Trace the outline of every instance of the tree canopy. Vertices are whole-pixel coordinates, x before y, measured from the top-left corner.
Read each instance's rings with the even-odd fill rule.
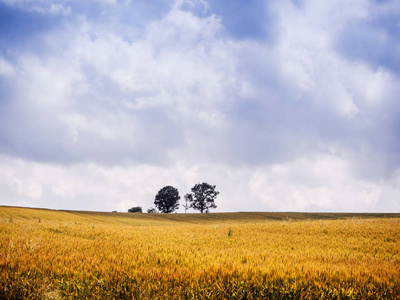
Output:
[[[201,212],[201,213],[205,212],[209,212],[209,210],[217,207],[214,201],[219,193],[219,192],[215,190],[216,186],[204,182],[196,184],[191,190],[191,193],[185,194],[185,200],[190,203],[190,207]]]
[[[143,212],[142,207],[138,206],[137,207],[133,207],[129,209],[128,208],[128,212],[133,213],[141,213]]]
[[[179,193],[177,189],[171,186],[166,186],[159,190],[159,191],[155,197],[155,199],[154,203],[158,210],[163,213],[171,213],[180,207],[178,202],[180,198]]]

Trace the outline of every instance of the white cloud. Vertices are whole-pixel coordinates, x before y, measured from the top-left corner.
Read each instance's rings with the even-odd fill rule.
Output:
[[[260,169],[254,173],[250,182],[250,189],[253,195],[266,195],[263,197],[259,197],[259,201],[271,205],[273,210],[308,211],[385,211],[393,209],[388,207],[379,207],[379,203],[385,190],[394,181],[375,183],[355,178],[352,174],[352,165],[351,161],[328,154],[323,155],[317,154],[307,158],[299,159],[283,164],[275,165],[270,168]],[[396,193],[400,192],[399,188]]]
[[[0,76],[8,77],[12,76],[14,72],[14,68],[12,64],[1,58],[0,59]]]
[[[89,163],[83,163],[71,166],[63,166],[30,162],[2,156],[0,166],[2,187],[0,195],[5,205],[16,205],[15,201],[6,197],[11,194],[25,199],[26,204],[55,208],[109,211],[115,210],[124,211],[133,206],[139,205],[145,208],[154,207],[154,197],[158,190],[167,185],[172,185],[179,189],[182,205],[184,196],[195,183],[204,181],[216,185],[221,194],[217,198],[218,211],[299,211],[380,212],[397,211],[400,207],[399,203],[391,202],[383,198],[394,199],[400,197],[400,173],[387,181],[377,183],[360,180],[351,176],[351,162],[329,155],[304,158],[289,163],[255,168],[229,166],[225,164],[179,164],[165,168],[142,164],[138,165],[107,167]],[[385,201],[389,202],[382,206]]]
[[[363,61],[350,61],[339,53],[334,45],[349,21],[370,19],[371,7],[368,1],[318,3],[306,0],[300,5],[285,1],[270,3],[267,8],[274,12],[274,38],[232,39],[220,17],[212,14],[212,8],[202,1],[178,1],[163,15],[138,23],[136,18],[121,18],[123,8],[133,9],[128,2],[121,4],[105,1],[100,5],[109,5],[111,10],[102,10],[103,17],[91,17],[77,5],[69,12],[73,16],[63,25],[40,36],[41,51],[22,48],[12,49],[13,60],[0,59],[0,75],[7,79],[7,105],[2,106],[0,124],[1,158],[3,197],[9,199],[7,204],[20,203],[56,208],[114,210],[124,210],[134,205],[151,206],[154,193],[167,184],[177,185],[183,196],[196,182],[207,181],[220,187],[219,209],[223,211],[240,210],[280,210],[393,211],[399,207],[383,198],[395,199],[400,193],[396,186],[400,161],[396,158],[399,140],[396,118],[399,112],[396,100],[399,92],[396,75],[383,67],[375,69]],[[39,2],[31,4],[15,1],[13,5],[39,6],[61,14],[68,2]]]
[[[167,170],[153,166],[143,165],[133,165],[125,167],[105,167],[89,163],[83,163],[71,166],[61,166],[54,164],[42,164],[1,156],[1,181],[3,186],[1,196],[4,205],[15,205],[15,201],[6,197],[7,195],[22,196],[32,205],[52,208],[65,209],[117,210],[124,211],[135,205],[150,206],[158,189],[164,186],[165,182],[176,184]]]
[[[8,5],[16,7],[26,11],[44,14],[57,15],[68,15],[71,13],[71,9],[68,5],[70,1],[62,0],[55,0],[57,1],[51,0],[52,1],[46,0],[37,0],[33,1],[27,0],[1,0]]]

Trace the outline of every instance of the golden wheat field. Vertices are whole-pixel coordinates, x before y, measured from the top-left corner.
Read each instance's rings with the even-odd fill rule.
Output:
[[[377,215],[274,213],[178,214],[170,215],[57,211],[0,206],[0,299],[400,299],[400,215]]]

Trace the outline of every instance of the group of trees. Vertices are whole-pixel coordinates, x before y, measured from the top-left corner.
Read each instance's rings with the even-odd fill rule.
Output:
[[[215,200],[219,192],[215,190],[216,186],[204,182],[196,184],[191,190],[191,193],[187,193],[184,197],[185,201],[184,207],[186,212],[189,208],[200,211],[202,213],[207,212],[211,209],[216,208]],[[151,208],[146,211],[149,213],[156,213],[158,208],[158,212],[167,213],[171,213],[179,208],[179,202],[180,198],[178,190],[174,187],[170,186],[166,186],[159,190],[155,197],[154,203],[157,208]],[[142,212],[142,207],[133,207],[127,211],[130,212]]]
[[[142,213],[143,211],[142,207],[138,206],[137,207],[133,207],[129,209],[128,208],[128,212],[133,213]]]

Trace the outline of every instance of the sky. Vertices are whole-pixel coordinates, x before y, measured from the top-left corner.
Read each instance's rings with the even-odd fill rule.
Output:
[[[142,206],[145,211],[154,205],[154,197],[163,186],[172,185],[178,189],[183,203],[183,197],[198,182],[213,184],[219,192],[216,212],[257,211],[358,212],[400,212],[400,6],[397,0],[250,0],[246,1],[218,0],[0,0],[0,205],[9,205],[60,209],[126,212],[132,206]]]

